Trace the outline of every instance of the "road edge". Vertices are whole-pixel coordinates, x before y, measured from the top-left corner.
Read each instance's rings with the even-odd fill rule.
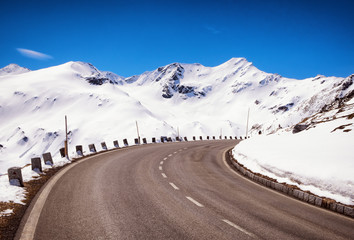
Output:
[[[303,191],[299,189],[295,186],[279,183],[272,179],[262,176],[258,175],[247,169],[234,158],[232,152],[232,148],[224,152],[226,153],[224,156],[227,164],[231,167],[231,169],[250,180],[266,187],[274,190],[306,203],[312,205],[326,209],[340,214],[350,218],[354,219],[354,208],[352,207],[341,204],[333,200],[320,197],[308,192]]]
[[[40,189],[35,196],[31,201],[26,210],[22,218],[18,228],[15,235],[14,239],[19,240],[33,240],[37,224],[42,210],[48,196],[51,190],[55,184],[65,173],[78,164],[95,157],[113,152],[115,150],[121,150],[125,148],[119,148],[103,151],[87,156],[80,158],[74,160],[76,161],[71,163],[64,166],[49,179],[47,181]]]

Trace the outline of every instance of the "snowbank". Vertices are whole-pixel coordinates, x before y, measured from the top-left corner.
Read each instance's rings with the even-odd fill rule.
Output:
[[[342,203],[350,205],[354,205],[354,140],[353,124],[349,126],[347,118],[338,120],[319,124],[315,128],[295,134],[286,132],[265,136],[259,136],[251,138],[242,142],[233,149],[235,159],[252,171],[263,174],[278,180],[280,182],[284,182],[298,186],[302,190],[308,190],[317,195],[330,198]],[[338,129],[338,126],[343,126],[347,125],[344,129]]]

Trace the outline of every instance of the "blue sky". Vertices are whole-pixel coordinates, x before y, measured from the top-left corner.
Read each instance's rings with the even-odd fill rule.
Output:
[[[231,0],[205,1],[192,0],[188,1],[142,1],[136,0],[126,1],[65,1],[15,1],[0,1],[0,68],[13,62],[33,70],[61,64],[70,61],[82,61],[91,63],[101,70],[111,71],[126,77],[142,73],[173,62],[192,63],[200,63],[206,66],[216,66],[234,57],[245,57],[261,70],[271,73],[278,73],[283,76],[301,79],[319,74],[344,77],[354,73],[354,1],[337,0],[333,1],[316,1],[312,0],[302,1],[235,1]],[[23,51],[28,50],[43,53],[36,55]]]

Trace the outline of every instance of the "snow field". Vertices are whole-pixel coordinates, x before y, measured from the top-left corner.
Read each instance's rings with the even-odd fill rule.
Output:
[[[331,198],[339,202],[350,205],[354,205],[354,159],[351,149],[354,149],[354,131],[344,132],[342,130],[331,132],[332,130],[349,122],[354,122],[346,119],[339,119],[339,120],[323,123],[309,130],[294,134],[284,131],[276,134],[265,136],[255,136],[242,142],[233,149],[233,154],[235,159],[253,172],[257,172],[275,179],[279,182],[283,182],[294,185],[305,191],[310,191],[315,194],[321,196]]]

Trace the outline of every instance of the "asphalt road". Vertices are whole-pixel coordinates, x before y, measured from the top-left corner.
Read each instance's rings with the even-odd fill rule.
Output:
[[[186,239],[354,239],[354,220],[344,216],[298,201],[252,182],[232,171],[224,162],[223,153],[237,143],[234,139],[226,141],[202,141],[183,143],[153,144],[122,149],[96,156],[77,164],[60,177],[51,190],[45,202],[35,229],[35,239]]]

